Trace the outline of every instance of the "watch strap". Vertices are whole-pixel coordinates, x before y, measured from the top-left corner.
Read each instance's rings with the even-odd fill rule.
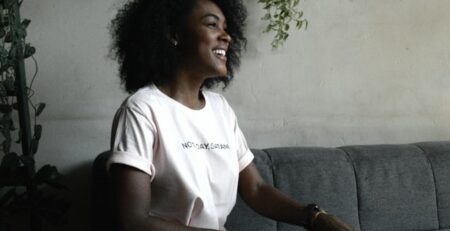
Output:
[[[316,204],[308,204],[306,207],[307,214],[306,221],[304,228],[308,230],[313,230],[314,224],[314,223],[319,215],[323,214],[327,214],[324,210],[320,209],[320,207]]]

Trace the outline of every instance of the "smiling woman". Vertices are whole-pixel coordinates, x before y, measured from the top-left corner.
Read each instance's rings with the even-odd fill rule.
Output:
[[[227,28],[225,17],[219,7],[213,2],[205,0],[199,0],[198,6],[193,9],[186,23],[186,28],[182,32],[174,34],[175,41],[179,41],[178,45],[180,50],[181,59],[180,72],[198,72],[191,75],[200,77],[199,81],[203,82],[205,78],[213,78],[215,77],[222,78],[227,76],[227,69],[226,64],[227,60],[226,53],[230,44],[231,38],[226,30]]]
[[[188,16],[195,4],[196,0],[150,1],[143,1],[137,0],[128,2],[119,11],[111,25],[112,42],[111,53],[119,61],[121,78],[126,90],[131,93],[150,83],[160,84],[169,82],[174,77],[176,68],[180,65],[181,51],[178,47],[178,42],[187,43],[176,36],[186,30],[186,23]],[[243,31],[247,14],[245,9],[239,1],[220,0],[215,2],[222,11],[223,15],[227,20],[227,32],[233,41],[226,52],[227,62],[227,78],[211,78],[206,80],[203,85],[207,88],[212,87],[221,82],[226,86],[233,76],[235,70],[240,64],[240,56],[246,42]]]
[[[240,55],[246,41],[243,35],[246,13],[241,0],[135,0],[128,3],[121,9],[112,23],[113,44],[112,49],[120,64],[120,77],[130,95],[119,108],[114,119],[111,138],[111,149],[106,166],[110,174],[113,186],[115,212],[117,219],[113,219],[118,230],[171,230],[225,230],[226,218],[235,205],[237,193],[258,213],[277,220],[311,228],[317,227],[324,231],[348,231],[353,230],[318,208],[315,204],[304,206],[286,197],[263,181],[252,161],[254,157],[237,122],[234,112],[223,96],[207,90],[221,82],[226,86],[233,77],[233,70],[239,66]]]

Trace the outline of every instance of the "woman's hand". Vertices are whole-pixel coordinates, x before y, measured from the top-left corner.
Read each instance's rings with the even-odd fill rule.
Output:
[[[313,224],[313,231],[358,231],[355,229],[333,216],[328,214],[323,213],[318,215]]]

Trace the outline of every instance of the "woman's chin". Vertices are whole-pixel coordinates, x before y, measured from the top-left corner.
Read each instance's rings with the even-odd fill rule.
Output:
[[[229,78],[229,77],[228,73],[224,73],[218,76],[221,78]]]
[[[219,70],[214,72],[216,73],[209,75],[211,79],[212,78],[228,78],[229,74],[228,76],[228,73],[226,69],[224,70]]]
[[[229,78],[230,77],[226,74],[215,74],[217,75],[212,75],[207,78],[208,79],[217,79],[224,80]]]
[[[228,72],[226,67],[222,69],[218,72],[218,76],[224,77],[228,77]]]

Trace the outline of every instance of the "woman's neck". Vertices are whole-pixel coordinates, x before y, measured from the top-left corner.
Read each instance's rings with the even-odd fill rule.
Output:
[[[203,108],[205,104],[205,100],[201,92],[202,83],[197,82],[193,81],[182,81],[182,78],[175,78],[171,82],[157,86],[162,92],[171,98],[175,100],[189,108],[197,110]]]

